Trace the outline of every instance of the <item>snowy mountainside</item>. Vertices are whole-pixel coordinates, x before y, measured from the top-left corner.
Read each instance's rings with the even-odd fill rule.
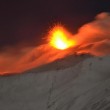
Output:
[[[53,110],[110,110],[110,56],[100,57],[93,57],[87,56],[83,55],[85,56],[71,56],[64,59],[57,60],[56,62],[42,66],[43,67],[35,68],[33,69],[28,71],[23,74],[10,76],[0,77],[0,110]]]

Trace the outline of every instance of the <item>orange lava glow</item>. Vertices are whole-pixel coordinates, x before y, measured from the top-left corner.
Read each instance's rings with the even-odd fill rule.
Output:
[[[62,50],[64,50],[69,48],[75,45],[75,41],[72,39],[72,35],[65,29],[61,26],[57,26],[55,27],[50,31],[49,40],[50,45],[54,47],[55,48]]]

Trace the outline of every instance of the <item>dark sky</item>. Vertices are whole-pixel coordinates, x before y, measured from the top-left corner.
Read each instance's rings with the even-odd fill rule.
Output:
[[[24,0],[20,1],[22,2],[14,0],[14,2],[11,2],[11,0],[7,0],[7,1],[0,2],[0,49],[2,49],[5,47],[15,47],[15,45],[21,45],[21,47],[24,46],[29,46],[38,45],[46,41],[42,41],[42,38],[45,37],[50,27],[57,23],[60,23],[64,25],[72,32],[76,32],[79,27],[85,23],[90,21],[94,19],[95,15],[96,15],[101,12],[110,12],[110,0],[34,0],[30,0],[30,3],[28,0],[22,1]]]

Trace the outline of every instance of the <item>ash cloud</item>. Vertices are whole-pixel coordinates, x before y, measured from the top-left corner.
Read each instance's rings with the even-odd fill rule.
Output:
[[[103,13],[97,15],[94,21],[87,24],[86,24],[80,28],[78,34],[75,35],[75,40],[78,41],[78,44],[81,45],[80,48],[81,49],[80,52],[85,52],[98,56],[109,55],[110,53],[110,13],[103,12]]]
[[[70,50],[65,50],[61,52],[61,50],[59,50],[55,49],[47,44],[45,44],[34,48],[27,52],[27,49],[25,53],[25,54],[21,52],[16,56],[13,55],[15,54],[8,55],[8,53],[3,53],[0,57],[0,74],[2,75],[10,73],[12,74],[18,72],[19,72],[19,73],[32,68],[40,66],[44,64],[46,64],[58,59],[65,57],[65,56],[70,54],[73,52]]]

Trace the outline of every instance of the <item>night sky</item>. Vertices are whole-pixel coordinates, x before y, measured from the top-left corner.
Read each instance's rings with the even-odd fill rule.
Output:
[[[46,36],[48,32],[49,29],[54,25],[58,23],[60,23],[62,24],[69,29],[70,32],[75,33],[77,32],[78,28],[84,24],[93,20],[96,15],[102,12],[110,12],[110,0],[34,0],[29,2],[28,0],[23,1],[23,0],[20,2],[21,1],[15,2],[17,1],[12,2],[7,0],[7,1],[0,2],[0,50],[2,50],[7,47],[14,48],[17,46],[22,47],[39,45],[46,42],[44,38],[42,41],[42,38]]]

